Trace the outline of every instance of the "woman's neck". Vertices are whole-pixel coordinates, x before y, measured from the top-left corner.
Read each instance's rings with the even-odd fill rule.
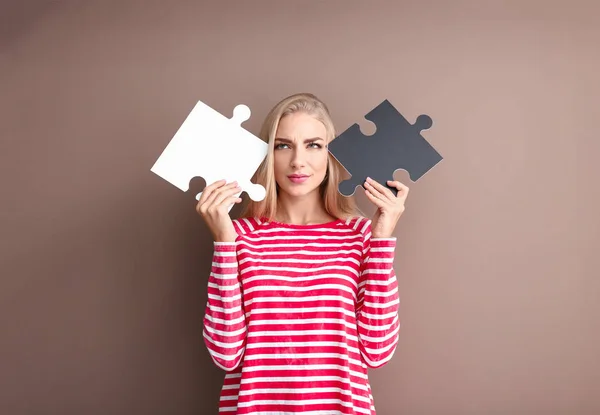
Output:
[[[318,190],[307,195],[299,197],[292,197],[284,193],[278,194],[276,221],[296,225],[307,225],[327,222],[335,219],[326,212]]]

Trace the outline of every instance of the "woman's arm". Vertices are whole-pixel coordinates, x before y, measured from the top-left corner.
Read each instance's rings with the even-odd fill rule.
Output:
[[[370,226],[364,232],[363,259],[358,287],[357,326],[360,351],[367,365],[372,368],[381,367],[391,359],[397,346],[400,325],[398,312],[399,308],[399,301],[398,284],[393,263],[396,245],[396,238],[372,238]]]
[[[217,366],[227,371],[235,370],[239,365],[244,354],[246,338],[246,324],[238,272],[238,266],[235,242],[213,242],[214,250],[211,270],[208,283],[208,299],[205,312],[203,335],[210,355]]]

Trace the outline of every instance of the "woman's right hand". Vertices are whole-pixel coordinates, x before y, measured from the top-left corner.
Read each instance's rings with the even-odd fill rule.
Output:
[[[236,181],[227,184],[225,180],[220,180],[205,187],[197,204],[196,209],[198,213],[202,216],[210,230],[216,242],[236,242],[237,234],[232,221],[229,215],[229,209],[234,203],[239,203],[243,200],[235,195],[241,190]]]

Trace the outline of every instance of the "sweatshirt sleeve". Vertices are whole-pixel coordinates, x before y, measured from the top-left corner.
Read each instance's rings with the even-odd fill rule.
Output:
[[[203,335],[209,354],[217,366],[226,371],[232,371],[238,367],[244,354],[246,341],[246,324],[242,301],[241,286],[239,281],[236,242],[213,242],[214,249],[211,270],[208,283],[208,297],[204,319]]]
[[[398,284],[393,264],[396,245],[396,238],[372,238],[369,224],[364,232],[363,251],[363,259],[358,287],[357,318],[357,327],[360,352],[368,367],[375,368],[383,366],[391,359],[397,347],[400,325],[398,312],[399,308],[399,302]]]

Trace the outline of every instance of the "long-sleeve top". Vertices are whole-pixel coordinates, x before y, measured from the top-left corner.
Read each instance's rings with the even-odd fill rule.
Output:
[[[214,242],[214,252],[208,284],[208,299],[205,311],[203,334],[208,351],[214,363],[226,372],[219,400],[219,413],[240,415],[293,414],[315,415],[320,414],[375,414],[374,401],[368,377],[368,368],[379,368],[391,359],[397,347],[399,328],[399,300],[398,285],[393,263],[397,238],[373,238],[371,232],[371,221],[361,216],[317,225],[294,225],[252,218],[234,219],[234,226],[238,234],[236,242]]]

